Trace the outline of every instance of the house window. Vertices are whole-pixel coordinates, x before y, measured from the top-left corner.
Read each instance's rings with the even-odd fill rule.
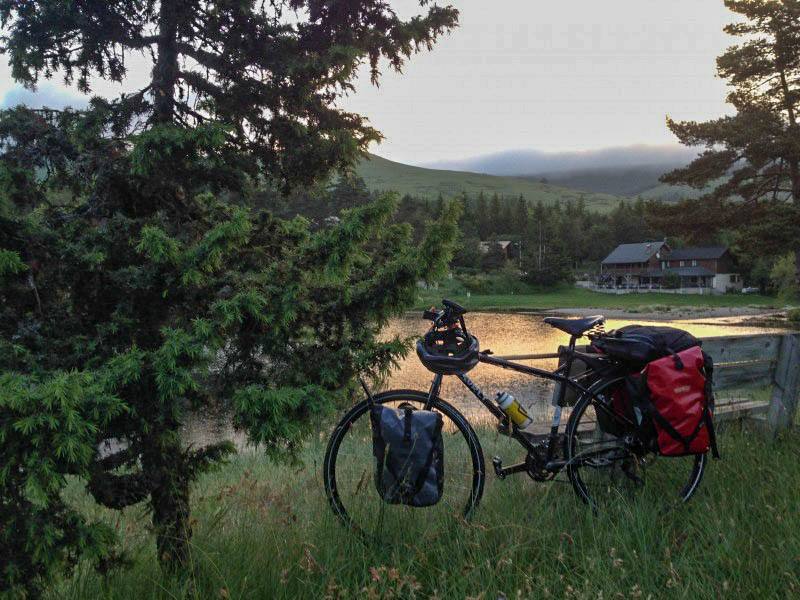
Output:
[[[692,260],[691,262],[691,266],[696,267],[697,265],[697,260]]]
[[[679,262],[679,266],[682,267],[686,266],[685,265],[685,260],[684,262],[683,260]]]

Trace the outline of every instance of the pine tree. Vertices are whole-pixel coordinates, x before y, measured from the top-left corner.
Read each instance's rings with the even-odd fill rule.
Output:
[[[494,235],[501,233],[502,225],[502,210],[500,198],[495,191],[491,199],[489,211],[489,235]]]
[[[295,451],[316,422],[345,394],[356,373],[378,374],[404,349],[400,340],[376,342],[379,328],[416,298],[416,281],[444,273],[456,235],[457,204],[449,204],[418,247],[412,246],[409,226],[389,224],[397,206],[391,196],[346,212],[340,224],[310,232],[306,220],[283,221],[253,207],[253,193],[261,184],[285,191],[316,181],[335,169],[348,170],[369,142],[381,137],[361,116],[336,109],[334,99],[351,88],[357,65],[366,60],[377,82],[381,58],[397,70],[416,49],[428,46],[456,24],[457,11],[432,5],[425,16],[402,22],[385,2],[365,0],[335,6],[316,2],[138,2],[131,0],[92,3],[0,1],[0,15],[7,30],[2,49],[10,55],[14,78],[30,86],[60,70],[87,93],[93,77],[125,82],[127,55],[143,51],[153,57],[152,78],[145,88],[111,101],[95,98],[85,111],[37,111],[21,108],[0,113],[0,178],[4,183],[0,234],[0,475],[0,528],[24,536],[13,553],[1,551],[4,588],[36,593],[52,571],[82,552],[93,558],[108,558],[107,537],[58,503],[66,473],[82,475],[97,502],[118,509],[145,500],[151,510],[159,561],[169,570],[186,562],[191,534],[190,483],[232,451],[229,443],[184,449],[179,436],[180,423],[193,412],[219,403],[232,409],[236,424],[274,455]],[[63,397],[65,386],[71,397],[67,419],[69,433],[24,425],[58,421],[51,399]],[[40,444],[47,434],[69,445],[63,458],[51,462],[52,446]],[[103,458],[95,452],[100,439],[125,440],[119,449]],[[36,534],[44,528],[56,543],[43,553]]]
[[[513,233],[514,225],[513,226],[512,205],[508,199],[502,199],[502,207],[500,219],[500,224],[498,233],[502,234],[506,236]]]
[[[788,202],[800,204],[800,138],[797,120],[800,74],[800,3],[775,0],[725,0],[725,6],[744,19],[725,27],[726,33],[745,39],[742,43],[731,47],[717,59],[717,73],[733,88],[726,99],[736,110],[736,114],[705,122],[676,122],[668,117],[667,124],[683,145],[705,147],[705,151],[687,167],[675,170],[663,176],[662,181],[672,184],[687,184],[700,190],[714,183],[720,183],[699,200],[685,202],[676,210],[666,213],[674,222],[682,218],[685,227],[697,236],[724,226],[737,226],[751,222],[759,204]]]
[[[479,236],[481,240],[486,240],[490,234],[491,229],[490,216],[485,196],[482,190],[478,196],[476,202],[475,217],[477,224]]]
[[[518,199],[514,213],[514,233],[523,236],[527,228],[529,216],[528,206],[524,197],[521,193]]]

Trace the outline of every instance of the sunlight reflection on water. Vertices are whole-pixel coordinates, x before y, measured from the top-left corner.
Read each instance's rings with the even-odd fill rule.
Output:
[[[481,349],[491,349],[496,356],[555,353],[559,345],[567,345],[570,339],[567,334],[544,323],[542,314],[524,314],[470,313],[465,317],[468,330],[479,338]],[[497,392],[508,391],[516,397],[536,420],[549,419],[551,412],[549,408],[553,392],[553,383],[545,380],[485,364],[478,364],[468,375],[481,388],[487,397],[493,398]],[[765,328],[730,326],[726,323],[712,324],[716,319],[703,319],[702,323],[687,321],[656,322],[609,319],[606,323],[606,331],[634,323],[649,325],[667,325],[681,328],[700,338],[725,335],[743,335],[776,331]],[[412,351],[387,382],[383,389],[407,388],[428,391],[433,376],[418,360],[416,353]],[[480,420],[489,413],[456,377],[445,377],[440,396],[456,405],[468,418]],[[431,324],[418,316],[410,314],[393,321],[384,332],[385,337],[424,334]],[[557,365],[557,358],[518,362],[552,371]]]
[[[503,313],[470,313],[466,318],[468,330],[479,338],[481,349],[491,349],[496,356],[554,353],[559,345],[566,345],[570,339],[568,335],[544,323],[541,314]],[[553,384],[544,380],[484,364],[478,364],[468,375],[481,388],[487,397],[493,398],[497,392],[508,391],[524,405],[535,420],[549,420],[551,414],[550,401],[553,391]],[[685,320],[653,322],[610,319],[606,321],[606,331],[634,323],[672,326],[684,329],[698,337],[779,332],[783,330],[754,327],[731,326],[731,317],[721,319]],[[197,417],[190,420],[183,429],[184,440],[199,445],[231,438],[242,449],[245,445],[244,435],[234,431],[227,420]],[[413,348],[381,389],[414,389],[428,391],[433,375],[420,363]],[[492,416],[456,377],[445,377],[440,396],[455,405],[473,422],[485,421]],[[431,325],[417,314],[410,314],[392,321],[383,333],[384,338],[396,336],[404,337],[424,334]],[[532,361],[519,361],[525,364],[551,370],[557,366],[557,358]]]

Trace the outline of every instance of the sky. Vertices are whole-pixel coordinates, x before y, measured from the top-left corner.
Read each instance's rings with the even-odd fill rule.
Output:
[[[704,120],[732,113],[725,101],[726,84],[715,76],[715,58],[736,41],[721,30],[735,17],[717,0],[456,0],[452,2],[460,11],[460,27],[438,41],[432,50],[412,56],[401,75],[384,68],[380,87],[371,86],[365,69],[354,92],[339,102],[340,107],[365,115],[387,138],[370,150],[389,159],[411,164],[462,158],[506,150],[527,149],[556,152],[642,144],[675,144],[675,139],[664,124],[667,115],[680,120]],[[36,105],[36,97],[14,85],[5,60],[0,67],[0,104],[7,106],[23,101]],[[38,90],[50,104],[81,103],[80,95],[55,79]],[[134,83],[146,80],[150,66],[141,58],[130,63]],[[420,11],[417,0],[394,0],[392,4],[403,17]],[[105,95],[117,94],[121,87],[98,82],[94,92]]]

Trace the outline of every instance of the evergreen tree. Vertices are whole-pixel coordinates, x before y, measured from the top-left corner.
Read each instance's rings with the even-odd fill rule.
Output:
[[[488,207],[483,191],[481,191],[476,201],[475,220],[477,224],[479,236],[481,240],[486,240],[490,234],[491,225],[489,220],[490,218]]]
[[[514,222],[513,232],[521,236],[522,236],[526,233],[529,218],[527,202],[522,194],[519,195],[515,209],[513,218]]]
[[[442,215],[444,211],[444,207],[445,203],[443,195],[439,192],[436,202],[433,215],[434,218],[438,218]]]
[[[189,414],[220,402],[232,408],[237,425],[274,455],[294,451],[313,425],[345,392],[357,371],[378,374],[404,349],[399,340],[375,342],[380,327],[415,299],[417,280],[443,274],[456,233],[457,205],[449,205],[417,248],[412,245],[409,226],[388,225],[396,206],[392,196],[347,212],[339,225],[310,233],[304,220],[283,221],[251,207],[252,192],[261,182],[284,191],[316,181],[336,169],[347,170],[378,134],[361,116],[336,108],[334,100],[350,88],[358,65],[366,59],[376,83],[382,57],[397,71],[417,48],[427,47],[456,23],[457,11],[432,5],[426,15],[402,22],[385,2],[188,2],[184,0],[95,2],[5,0],[0,7],[14,78],[30,86],[60,70],[86,93],[94,76],[124,83],[127,55],[144,52],[153,57],[152,78],[145,88],[111,101],[94,98],[86,111],[36,111],[20,108],[0,114],[0,178],[4,183],[4,215],[0,221],[0,475],[2,588],[35,594],[54,569],[72,562],[81,551],[95,558],[109,558],[108,539],[59,502],[66,473],[85,475],[89,491],[100,504],[117,509],[146,500],[151,511],[159,561],[170,570],[187,561],[191,528],[189,498],[191,482],[232,450],[229,443],[186,449],[179,438],[180,425]],[[113,438],[124,443],[107,457],[95,453],[99,440]],[[66,444],[62,458],[50,460],[58,444]],[[23,536],[7,553],[7,536]],[[65,425],[52,429],[61,409]]]
[[[456,251],[453,256],[452,265],[456,267],[463,267],[475,269],[479,268],[484,255],[480,247],[480,240],[476,237],[471,237],[463,236]]]
[[[462,216],[459,221],[459,228],[463,236],[467,238],[479,238],[479,232],[477,220],[473,203],[467,192],[462,192],[461,200],[463,207],[463,211]]]
[[[502,210],[500,198],[496,192],[495,192],[492,197],[489,210],[489,235],[493,235],[501,233],[502,225]]]
[[[501,245],[495,242],[496,243],[489,243],[488,252],[482,255],[481,266],[484,271],[490,272],[502,269],[507,264],[506,255]]]
[[[776,260],[770,272],[770,279],[776,291],[779,300],[785,303],[797,301],[800,296],[800,291],[798,285],[798,276],[796,256],[794,252],[789,252]]]
[[[717,73],[733,88],[726,100],[736,109],[736,114],[705,122],[677,122],[668,118],[667,125],[684,145],[706,147],[705,151],[687,167],[675,170],[663,176],[662,181],[672,184],[685,184],[700,189],[727,177],[697,201],[689,201],[661,216],[668,225],[680,221],[695,238],[723,227],[736,227],[751,222],[760,205],[771,205],[784,202],[800,204],[800,139],[797,118],[800,91],[800,3],[794,1],[768,0],[757,2],[750,0],[725,0],[725,6],[743,19],[724,28],[727,33],[744,39],[743,43],[731,47],[717,59]]]
[[[512,205],[510,201],[503,198],[499,229],[498,233],[506,237],[514,233],[514,228],[512,212]]]

